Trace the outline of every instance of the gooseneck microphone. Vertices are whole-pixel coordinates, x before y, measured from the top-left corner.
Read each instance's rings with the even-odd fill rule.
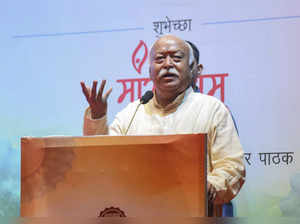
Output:
[[[150,91],[148,91],[142,96],[140,100],[140,104],[138,105],[143,104],[147,104],[153,97],[153,92],[149,90]]]
[[[130,127],[137,112],[140,106],[140,105],[145,104],[147,104],[153,97],[153,92],[149,90],[150,91],[148,91],[140,98],[140,102],[137,107],[134,113],[134,114],[131,119],[127,129],[126,128],[125,135],[127,135],[127,133]]]

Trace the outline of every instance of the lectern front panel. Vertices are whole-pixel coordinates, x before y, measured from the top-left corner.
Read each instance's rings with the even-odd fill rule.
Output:
[[[118,137],[106,136],[84,137],[59,137],[37,138],[22,138],[21,143],[22,148],[21,183],[21,215],[38,217],[63,216],[103,217],[108,216],[145,217],[146,216],[174,216],[189,217],[206,216],[206,172],[205,135],[197,134],[190,135],[140,136],[124,136]]]

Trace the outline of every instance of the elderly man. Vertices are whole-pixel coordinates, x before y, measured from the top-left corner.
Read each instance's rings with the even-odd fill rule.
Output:
[[[197,133],[208,133],[208,194],[209,200],[215,204],[222,204],[228,202],[236,196],[244,182],[245,172],[243,161],[243,151],[230,114],[225,106],[216,98],[199,93],[195,93],[192,88],[194,73],[201,73],[201,66],[195,66],[192,48],[188,43],[181,39],[172,35],[167,35],[158,39],[154,44],[150,53],[150,77],[155,86],[154,97],[146,104],[139,108],[131,125],[128,131],[128,135],[178,134]],[[138,101],[131,103],[124,109],[116,115],[116,118],[108,128],[106,119],[107,105],[107,99],[112,90],[111,89],[103,94],[105,83],[103,80],[97,94],[97,82],[94,80],[92,90],[89,92],[84,83],[81,83],[83,92],[90,106],[85,113],[84,124],[84,135],[106,134],[115,135],[124,135],[129,125],[130,120],[140,102]]]

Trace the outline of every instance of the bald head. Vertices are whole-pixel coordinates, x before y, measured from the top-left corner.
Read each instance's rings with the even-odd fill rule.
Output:
[[[194,62],[195,58],[194,57],[193,50],[189,43],[188,43],[184,40],[176,36],[172,35],[165,35],[161,37],[160,37],[153,45],[150,52],[150,62],[151,62],[153,54],[154,54],[158,46],[160,46],[163,42],[163,44],[170,43],[177,43],[181,45],[182,46],[182,50],[188,55],[189,61],[189,65],[190,65]]]

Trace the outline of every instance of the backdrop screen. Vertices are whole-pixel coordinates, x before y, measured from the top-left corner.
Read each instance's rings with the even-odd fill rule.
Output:
[[[236,216],[255,216],[259,215],[280,216],[296,216],[300,214],[300,189],[299,137],[300,130],[299,77],[300,2],[296,0],[285,0],[203,1],[182,0],[122,1],[75,1],[67,0],[29,1],[4,0],[0,1],[0,74],[1,78],[0,93],[0,216],[19,216],[20,190],[20,136],[77,135],[82,135],[83,114],[88,105],[81,91],[80,81],[84,81],[90,86],[93,80],[107,79],[107,87],[112,87],[113,91],[109,99],[109,122],[113,121],[114,115],[132,101],[137,99],[147,90],[152,89],[152,83],[148,80],[149,60],[149,52],[155,40],[165,34],[174,34],[197,45],[200,51],[200,62],[204,67],[203,75],[199,78],[197,83],[203,93],[215,96],[224,102],[230,109],[237,124],[240,137],[245,153],[245,161],[247,172],[246,182],[240,193],[233,201]]]

